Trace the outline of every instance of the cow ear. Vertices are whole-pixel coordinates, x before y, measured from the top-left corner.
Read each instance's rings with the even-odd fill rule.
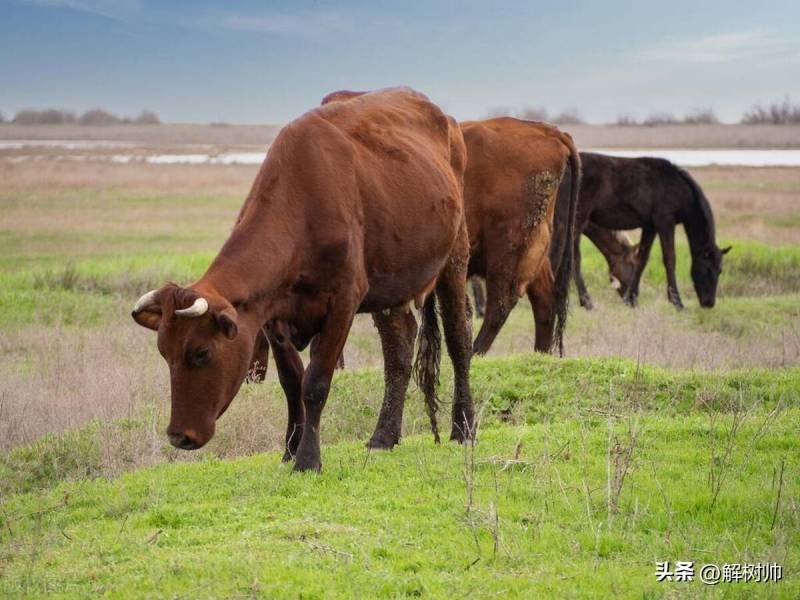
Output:
[[[138,312],[134,311],[131,315],[134,321],[141,326],[156,331],[159,329],[162,319],[162,314],[160,308],[154,306]]]
[[[237,314],[234,308],[227,308],[217,314],[216,319],[217,325],[222,333],[227,339],[232,340],[238,336]]]
[[[728,253],[732,248],[732,246],[729,246],[720,250],[721,254],[724,255]]]

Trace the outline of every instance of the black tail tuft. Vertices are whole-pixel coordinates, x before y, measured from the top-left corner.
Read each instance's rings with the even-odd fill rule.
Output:
[[[579,154],[570,137],[566,136],[570,150],[570,156],[566,175],[570,180],[562,182],[563,196],[560,189],[556,208],[554,236],[551,246],[554,250],[550,255],[551,264],[554,270],[554,289],[556,313],[553,340],[551,351],[557,350],[561,357],[564,352],[563,337],[566,326],[569,301],[569,290],[573,267],[574,236],[581,234],[575,230],[575,225],[580,191],[581,165]]]
[[[421,324],[418,337],[418,349],[413,369],[415,380],[419,388],[423,392],[433,435],[436,443],[440,443],[440,439],[436,414],[439,407],[437,392],[439,380],[441,353],[441,334],[439,329],[435,293],[430,293],[423,306]]]

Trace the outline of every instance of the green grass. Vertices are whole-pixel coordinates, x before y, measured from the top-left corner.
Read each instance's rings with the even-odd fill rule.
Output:
[[[489,425],[483,429],[475,451],[447,444],[436,448],[427,437],[411,437],[392,453],[367,455],[359,442],[326,447],[323,475],[291,475],[275,453],[227,461],[208,459],[196,464],[166,465],[129,474],[115,481],[93,480],[63,484],[49,493],[11,497],[4,504],[2,590],[9,596],[54,593],[69,597],[103,594],[115,597],[453,597],[598,597],[650,597],[706,591],[702,583],[655,583],[656,560],[711,562],[780,562],[787,579],[779,584],[728,584],[714,590],[725,597],[798,597],[798,516],[785,505],[772,524],[777,497],[775,470],[784,460],[786,473],[797,473],[796,408],[761,437],[758,420],[741,427],[717,504],[707,482],[713,448],[723,444],[728,433],[725,421],[713,423],[704,414],[665,419],[653,414],[641,417],[631,466],[615,508],[609,509],[607,458],[615,444],[630,444],[631,432],[626,421],[584,418],[515,427]],[[785,502],[798,498],[798,479],[788,476],[781,491]]]
[[[474,451],[449,444],[436,447],[428,434],[408,436],[394,452],[368,455],[362,445],[375,421],[382,375],[375,369],[337,374],[323,424],[323,475],[291,475],[276,451],[229,460],[218,459],[231,418],[226,414],[210,447],[191,456],[193,460],[144,469],[111,480],[99,477],[104,423],[97,424],[5,453],[0,471],[4,484],[0,529],[0,589],[9,596],[54,592],[69,597],[102,594],[118,597],[151,596],[357,597],[448,596],[660,597],[666,593],[703,592],[703,584],[658,584],[653,576],[656,560],[695,560],[699,562],[778,562],[784,566],[785,582],[771,585],[732,584],[715,589],[726,597],[796,597],[800,522],[796,507],[800,490],[797,425],[800,420],[800,370],[746,370],[711,375],[643,367],[626,360],[561,360],[540,356],[477,360],[473,369],[474,394],[483,407],[479,440]],[[254,414],[253,397],[283,406],[277,386],[250,386],[233,405]],[[631,457],[619,494],[608,490],[623,466],[618,460],[631,447]],[[415,392],[409,399],[406,423],[423,419],[420,400]],[[116,422],[114,435],[137,434],[137,419]],[[717,498],[709,481],[722,480]],[[775,474],[784,463],[783,487]]]
[[[484,421],[534,425],[551,420],[570,420],[577,412],[612,411],[627,412],[633,400],[637,409],[656,413],[666,420],[701,410],[728,411],[740,398],[766,412],[782,407],[800,408],[800,369],[750,369],[711,373],[671,370],[641,365],[625,359],[560,359],[539,355],[515,355],[506,358],[474,358],[471,376],[473,394],[477,402],[485,406]],[[174,453],[162,433],[166,425],[166,401],[159,402],[158,407],[147,406],[131,417],[109,422],[94,422],[61,435],[50,434],[31,444],[0,453],[0,494],[5,495],[50,488],[63,481],[101,475],[112,450],[105,446],[112,439],[121,455],[114,462],[136,466],[136,459],[125,454],[135,445],[124,443],[130,437],[145,437],[156,429],[159,453],[165,458],[194,460],[201,456],[228,457],[241,453],[236,437],[239,424],[244,421],[263,423],[262,428],[283,428],[285,421],[285,399],[277,381],[245,385],[217,428],[217,435],[205,449],[195,453]],[[324,414],[324,437],[327,444],[366,439],[376,423],[382,397],[382,370],[375,369],[337,371]],[[407,401],[404,421],[406,436],[428,431],[422,399],[412,384]],[[442,375],[442,398],[452,397],[452,373],[446,361]],[[446,405],[441,418],[447,422]]]

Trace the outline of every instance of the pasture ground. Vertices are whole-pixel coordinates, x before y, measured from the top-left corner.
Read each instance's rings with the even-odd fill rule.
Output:
[[[131,322],[130,306],[141,293],[169,279],[186,283],[201,273],[226,236],[255,173],[256,167],[0,161],[0,594],[34,596],[52,591],[70,598],[96,593],[127,596],[274,596],[445,595],[664,596],[714,594],[727,597],[797,597],[799,593],[798,430],[800,398],[800,169],[693,168],[716,210],[720,244],[732,243],[714,310],[700,310],[691,287],[687,245],[679,233],[679,284],[688,309],[678,314],[667,303],[658,247],[645,274],[640,309],[629,310],[608,286],[602,257],[584,241],[584,273],[599,307],[590,313],[573,305],[566,338],[567,360],[531,356],[533,320],[528,305],[520,302],[488,358],[475,360],[473,389],[483,417],[475,450],[431,443],[418,392],[409,392],[404,443],[392,453],[367,455],[362,445],[375,423],[381,393],[379,344],[368,317],[358,318],[346,348],[347,371],[337,374],[323,424],[323,475],[292,477],[278,461],[286,408],[272,369],[265,385],[245,385],[207,448],[192,454],[173,451],[162,435],[168,411],[168,378],[151,334]],[[784,565],[784,582],[770,585],[656,584],[655,560],[714,562],[778,562]],[[449,371],[444,370],[442,396],[449,394]]]

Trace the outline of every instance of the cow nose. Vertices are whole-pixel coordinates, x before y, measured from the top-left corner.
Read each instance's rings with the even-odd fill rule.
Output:
[[[171,444],[176,448],[187,450],[196,449],[198,446],[197,442],[185,433],[168,433],[168,437]]]

